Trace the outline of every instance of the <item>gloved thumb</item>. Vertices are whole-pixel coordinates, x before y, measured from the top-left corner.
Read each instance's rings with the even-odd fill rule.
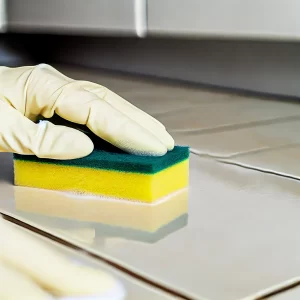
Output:
[[[0,152],[11,152],[20,154],[35,155],[40,158],[61,159],[73,159],[83,157],[91,153],[94,147],[92,141],[83,133],[77,130],[63,126],[58,126],[46,121],[41,121],[40,123],[36,124],[24,116],[18,111],[0,99]]]

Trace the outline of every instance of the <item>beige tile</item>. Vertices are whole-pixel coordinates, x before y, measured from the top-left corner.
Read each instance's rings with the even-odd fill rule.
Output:
[[[267,150],[255,153],[251,153],[227,159],[227,161],[243,166],[277,174],[280,175],[287,176],[295,178],[300,179],[300,171],[299,167],[300,153],[300,145],[293,145],[295,146],[290,146]]]
[[[133,104],[151,114],[158,115],[193,107],[196,105],[210,104],[212,105],[216,103],[227,103],[241,100],[243,98],[237,95],[226,93],[222,93],[206,91],[199,88],[197,89],[184,86],[181,87],[172,85],[164,84],[156,84],[149,88],[137,89],[133,89],[130,91],[124,91],[119,94]]]
[[[13,189],[10,182],[11,172],[10,155],[1,154],[0,165],[2,180],[0,186],[0,211],[4,212],[69,241],[93,253],[104,256],[112,261],[120,263],[135,273],[142,274],[150,279],[166,285],[179,292],[184,293],[195,299],[205,298],[215,300],[236,300],[256,293],[300,274],[300,259],[299,261],[300,241],[297,237],[300,224],[300,183],[295,181],[233,166],[226,165],[192,156],[191,160],[190,173],[189,217],[187,226],[166,236],[155,243],[137,241],[99,231],[92,244],[83,240],[84,230],[78,230],[79,238],[74,238],[75,229],[87,228],[87,223],[73,222],[66,226],[66,220],[59,221],[48,219],[46,228],[43,216],[26,218],[16,210]],[[73,227],[73,236],[66,235],[61,231]]]
[[[226,103],[229,101],[238,101],[244,97],[226,93],[208,91],[197,88],[190,87],[186,85],[179,86],[173,83],[161,82],[157,80],[148,81],[142,78],[139,81],[137,76],[133,77],[124,75],[117,76],[113,74],[98,71],[58,66],[58,70],[71,77],[71,78],[90,81],[103,85],[115,92],[133,104],[151,114],[165,113],[166,112],[186,108],[196,104],[222,102]]]
[[[160,114],[174,111],[184,109],[187,107],[192,107],[196,105],[200,105],[204,103],[209,103],[211,99],[202,98],[198,96],[195,98],[183,99],[185,98],[178,95],[177,96],[172,92],[166,95],[166,92],[161,93],[155,92],[157,93],[146,93],[145,95],[141,95],[130,93],[121,93],[122,96],[134,105],[141,109],[145,111],[149,114],[154,116]],[[226,102],[226,100],[223,101]]]
[[[13,173],[11,155],[1,153],[0,158],[0,211],[20,219],[83,248],[118,263],[138,274],[142,274],[150,279],[165,285],[194,299],[206,298],[212,300],[237,300],[274,286],[300,275],[300,241],[297,237],[300,224],[300,182],[259,172],[200,158],[195,156],[191,157],[188,224],[169,231],[166,235],[151,243],[125,236],[122,228],[117,232],[106,231],[94,223],[66,219],[53,216],[49,217],[38,213],[32,214],[16,209],[16,202],[12,180]],[[174,135],[179,143],[187,143],[203,152],[218,156],[226,156],[271,147],[279,147],[296,141],[299,123],[295,122],[267,125],[270,120],[285,119],[299,114],[299,104],[251,98],[221,93],[213,93],[194,88],[181,87],[173,84],[157,83],[91,71],[63,68],[59,69],[74,78],[94,81],[106,86],[161,120]],[[281,148],[282,152],[275,151],[267,157],[256,155],[242,155],[235,158],[260,167],[283,172],[297,173],[299,151],[295,148]],[[165,299],[155,294],[144,294],[137,292],[131,299]],[[40,198],[41,206],[43,201],[51,201],[51,198]]]
[[[300,120],[295,120],[293,121],[280,122],[278,123],[265,125],[255,126],[218,132],[203,133],[199,132],[175,132],[173,133],[176,143],[188,145],[194,149],[198,153],[202,155],[208,155],[216,157],[228,157],[239,154],[259,150],[282,146],[300,142]]]
[[[272,120],[280,118],[285,118],[293,116],[299,116],[299,107],[297,104],[272,101],[260,101],[252,99],[248,99],[240,102],[218,103],[197,105],[184,109],[167,113],[154,115],[158,119],[167,127],[169,131],[198,131],[218,128],[221,132],[227,127],[243,125],[255,122],[260,122]]]
[[[87,255],[85,255],[81,252],[67,247],[57,242],[51,240],[33,232],[19,226],[18,225],[19,230],[23,230],[33,235],[48,247],[51,248],[58,253],[67,257],[72,261],[76,261],[78,263],[98,269],[102,270],[114,275],[121,283],[124,287],[127,295],[125,300],[141,300],[139,299],[148,300],[164,300],[173,299],[175,298],[147,284],[145,284],[140,281],[128,276],[128,275],[114,268],[109,265]]]

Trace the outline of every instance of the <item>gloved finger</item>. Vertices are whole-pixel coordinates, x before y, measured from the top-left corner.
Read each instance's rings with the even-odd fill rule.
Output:
[[[4,263],[0,261],[0,299],[4,299],[15,300],[24,299],[45,300],[54,300],[54,298],[48,294],[42,289],[29,277]]]
[[[151,155],[155,156],[160,155],[164,155],[167,151],[167,147],[158,137],[159,134],[155,134],[145,127],[140,125],[137,121],[130,118],[125,114],[94,94],[82,89],[70,89],[69,91],[64,90],[53,108],[58,115],[69,121],[80,124],[84,124],[97,135],[107,141],[121,149],[130,153],[141,155]]]
[[[105,272],[76,263],[70,260],[55,249],[44,243],[30,232],[26,231],[7,221],[0,218],[0,259],[7,264],[30,277],[38,284],[53,295],[62,297],[83,296],[93,296],[97,299],[123,299],[126,294],[122,286],[114,277]]]
[[[88,85],[83,88],[97,95],[101,99],[105,100],[107,102],[116,109],[123,113],[130,118],[135,121],[149,131],[155,136],[166,146],[168,150],[172,150],[174,147],[174,141],[170,134],[166,130],[163,124],[162,124],[157,120],[148,114],[131,104],[127,101],[115,93],[108,89],[104,87],[97,85],[92,86]]]
[[[93,93],[99,97],[100,99],[104,99],[105,100],[116,108],[120,108],[121,111],[129,114],[129,115],[133,113],[133,112],[137,112],[143,116],[145,121],[146,119],[148,123],[165,129],[165,126],[160,122],[156,119],[147,113],[143,111],[137,107],[133,105],[117,94],[105,87],[91,82],[84,82],[83,80],[81,85],[80,82],[78,82],[81,86],[84,89]]]
[[[43,77],[44,77],[46,81],[44,85],[43,84],[44,89],[42,89],[43,93],[39,95],[37,93],[37,98],[49,98],[46,96],[54,96],[53,91],[46,89],[45,84],[49,87],[56,87],[55,93],[59,92],[60,88],[71,84],[72,88],[74,87],[81,88],[88,91],[92,92],[97,95],[101,99],[106,100],[116,108],[116,105],[122,105],[121,111],[127,114],[126,112],[131,112],[135,111],[143,116],[143,122],[148,122],[153,125],[155,124],[165,129],[165,126],[160,122],[145,112],[139,109],[124,99],[103,86],[95,83],[84,81],[77,81],[73,79],[68,77],[49,65],[41,64],[35,68],[33,73],[37,73],[38,80],[32,80],[31,85],[32,83],[31,91],[33,88],[34,92],[32,93],[36,93],[40,90],[37,87],[38,82],[40,84]]]
[[[31,118],[41,113],[44,117],[48,118],[52,116],[55,112],[64,118],[70,121],[81,124],[85,124],[96,134],[110,142],[116,146],[126,151],[137,154],[156,155],[162,155],[174,147],[174,142],[172,138],[161,124],[149,115],[134,107],[126,101],[105,88],[89,82],[71,80],[50,66],[43,65],[38,67],[33,71],[27,91],[28,95],[26,109],[26,115]],[[127,129],[122,129],[121,125],[127,123]],[[120,112],[107,115],[111,110]],[[86,91],[96,87],[97,91]],[[100,129],[104,122],[106,129]],[[113,130],[106,131],[107,127],[111,127]],[[95,99],[102,103],[96,104],[95,105]],[[104,106],[103,99],[108,104]],[[119,120],[115,119],[120,116]]]
[[[14,152],[12,153],[35,155],[41,158],[66,159],[70,159],[83,157],[89,154],[93,151],[93,143],[86,135],[81,132],[74,129],[62,126],[56,126],[49,122],[43,122],[36,124],[25,117],[18,111],[1,100],[0,101],[0,152]]]

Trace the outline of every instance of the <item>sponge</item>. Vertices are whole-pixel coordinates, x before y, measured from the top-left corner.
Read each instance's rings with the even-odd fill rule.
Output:
[[[184,146],[175,146],[173,150],[160,157],[139,156],[126,153],[98,138],[93,137],[95,148],[91,154],[83,158],[68,160],[62,160],[42,159],[32,155],[24,155],[14,154],[15,185],[40,188],[52,190],[64,191],[76,193],[118,198],[149,203],[153,203],[171,193],[181,189],[187,187],[188,183],[189,157],[189,148]]]

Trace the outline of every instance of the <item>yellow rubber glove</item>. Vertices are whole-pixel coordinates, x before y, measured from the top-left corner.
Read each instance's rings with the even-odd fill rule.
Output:
[[[92,268],[78,263],[72,260],[58,251],[54,246],[47,243],[33,233],[22,228],[5,220],[0,217],[0,285],[7,280],[8,284],[8,268],[20,273],[19,278],[23,275],[23,285],[20,281],[20,287],[27,288],[31,290],[32,295],[37,294],[42,294],[32,285],[34,283],[45,291],[61,300],[80,300],[91,299],[100,300],[104,299],[121,300],[125,299],[126,292],[122,284],[113,276],[96,268]],[[14,294],[10,290],[0,288],[0,299],[2,299],[1,294]],[[19,289],[19,282],[14,282],[14,288]],[[1,264],[7,266],[1,273]],[[19,299],[45,299],[41,298],[16,298]],[[30,286],[28,280],[33,282]],[[16,273],[14,277],[18,277]],[[28,279],[26,282],[25,277]]]
[[[93,149],[93,143],[84,133],[68,127],[54,125],[46,120],[38,124],[34,123],[40,115],[46,118],[52,117],[54,113],[67,120],[79,124],[85,125],[98,136],[125,151],[140,155],[163,155],[174,147],[174,140],[167,132],[164,126],[155,119],[104,87],[91,82],[74,80],[65,76],[49,65],[41,64],[42,65],[14,68],[0,67],[0,152],[12,152],[22,154],[33,154],[41,158],[70,159],[82,157],[91,153]]]
[[[21,299],[28,300],[54,300],[54,297],[52,297],[43,290],[29,277],[4,263],[0,261],[0,299],[11,300],[17,300]]]

